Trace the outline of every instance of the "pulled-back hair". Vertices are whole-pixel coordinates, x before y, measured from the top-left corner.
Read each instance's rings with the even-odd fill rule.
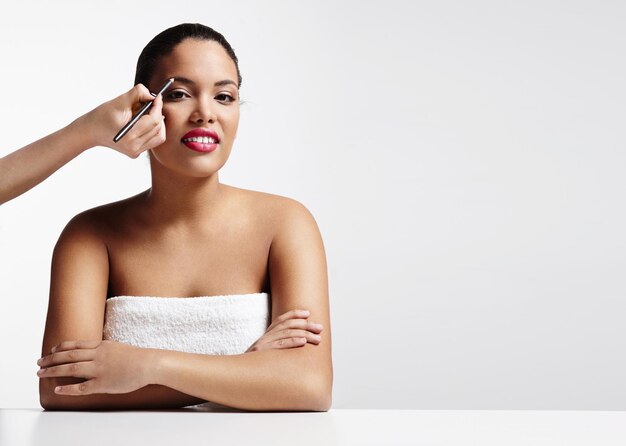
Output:
[[[174,48],[185,39],[190,39],[214,41],[221,45],[235,64],[238,78],[238,87],[241,87],[242,79],[238,64],[238,60],[233,49],[222,34],[207,26],[197,23],[183,23],[167,29],[155,36],[144,48],[139,56],[137,64],[134,84],[142,83],[143,85],[147,86],[161,58],[171,53]]]

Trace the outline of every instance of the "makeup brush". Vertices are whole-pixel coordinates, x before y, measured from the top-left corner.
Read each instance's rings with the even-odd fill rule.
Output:
[[[147,101],[132,119],[119,131],[113,139],[114,142],[118,142],[135,124],[144,114],[148,112],[152,105],[153,101]],[[175,78],[169,78],[163,85],[155,96],[155,97],[161,94],[174,82]]]

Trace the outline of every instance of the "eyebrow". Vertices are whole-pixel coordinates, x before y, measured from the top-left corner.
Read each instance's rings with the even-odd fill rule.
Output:
[[[193,85],[197,84],[192,80],[181,76],[171,76],[168,78],[174,78],[176,83],[177,82],[178,82],[189,85]],[[222,86],[231,84],[237,87],[237,83],[229,79],[223,79],[225,80],[221,80],[214,83],[214,86]]]

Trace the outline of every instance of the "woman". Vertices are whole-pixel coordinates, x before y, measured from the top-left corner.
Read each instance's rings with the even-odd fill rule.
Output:
[[[72,219],[59,238],[53,254],[50,299],[40,364],[40,401],[45,409],[156,408],[181,407],[209,401],[243,410],[329,410],[331,403],[332,371],[327,274],[323,243],[315,220],[304,206],[292,199],[228,186],[219,182],[218,172],[229,157],[238,127],[241,78],[235,53],[221,34],[200,24],[182,24],[161,32],[146,47],[138,60],[136,83],[143,83],[154,92],[168,77],[177,79],[163,95],[162,111],[166,130],[163,142],[150,150],[152,188],[128,199],[89,210]],[[231,303],[230,298],[245,305],[262,296],[271,296],[271,323],[263,335],[245,351],[227,355],[204,354],[138,346],[103,338],[103,329],[113,323],[108,303],[124,301],[141,306],[148,302],[160,305]],[[110,333],[132,324],[118,324]]]

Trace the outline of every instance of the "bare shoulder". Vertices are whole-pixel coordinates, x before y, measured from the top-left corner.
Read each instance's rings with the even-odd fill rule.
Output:
[[[136,202],[143,193],[126,199],[98,206],[81,212],[73,217],[66,225],[59,238],[58,244],[65,243],[70,241],[85,242],[89,240],[93,242],[99,241],[104,242],[105,235],[121,225],[126,221],[132,218]]]
[[[306,206],[298,200],[288,197],[270,193],[238,188],[229,186],[231,192],[237,196],[237,200],[254,213],[255,219],[264,222],[274,229],[275,233],[279,233],[290,228],[302,230],[318,230],[315,218]]]

